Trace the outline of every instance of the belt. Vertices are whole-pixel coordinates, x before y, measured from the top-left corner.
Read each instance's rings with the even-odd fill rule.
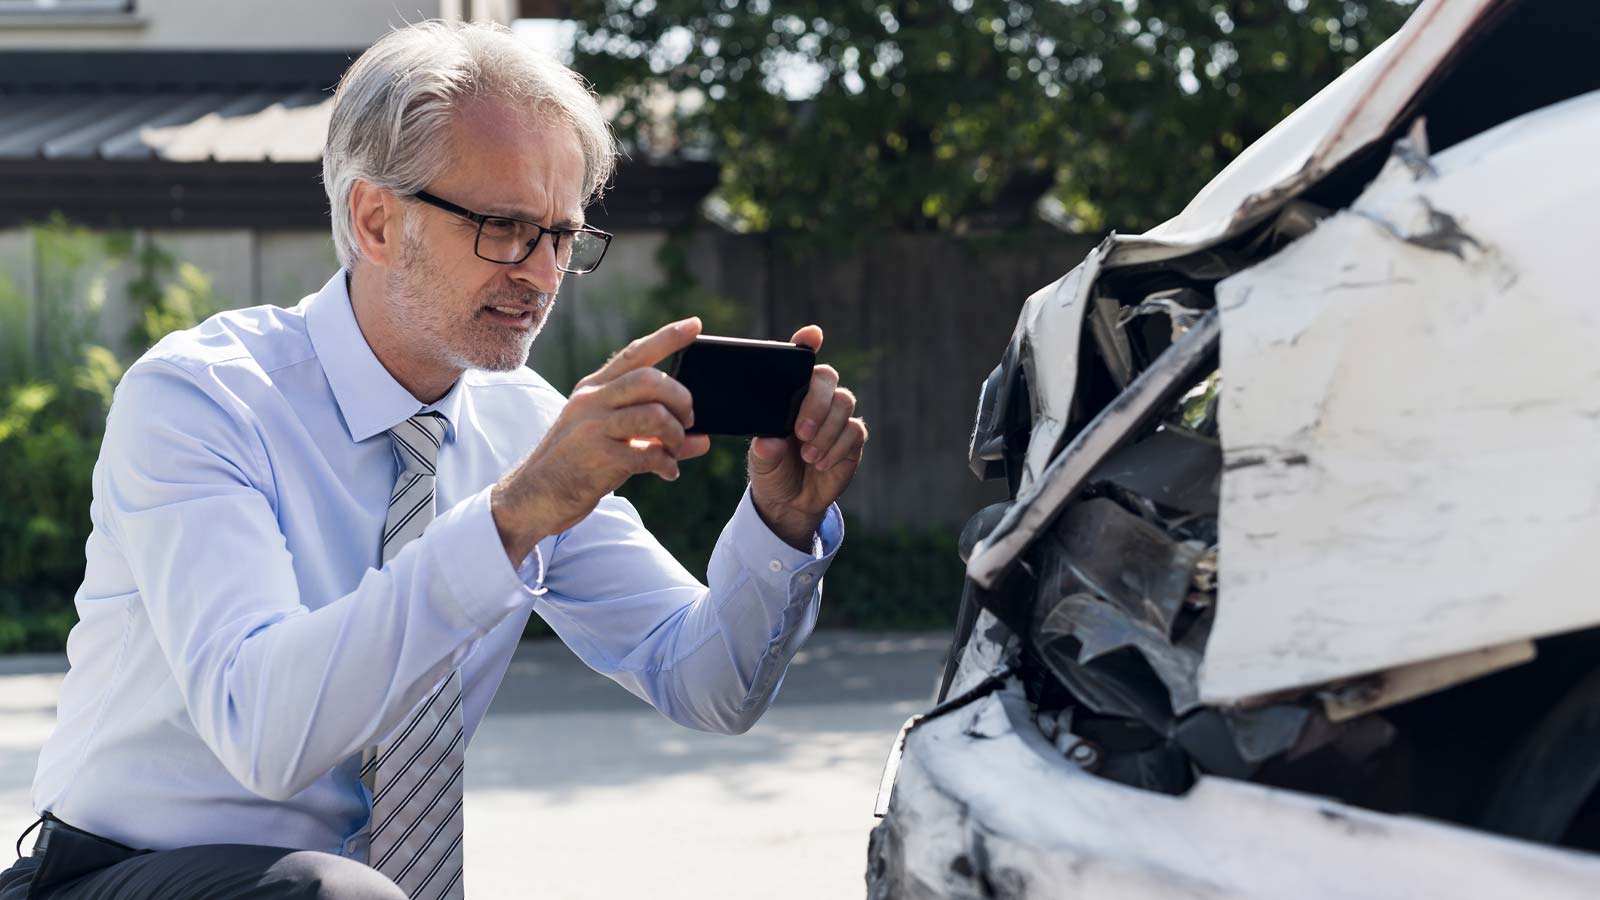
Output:
[[[41,818],[38,832],[31,855],[35,857],[40,857],[44,856],[53,835],[57,833],[63,827],[53,818]]]
[[[35,825],[40,829],[31,854],[41,862],[35,872],[29,896],[34,896],[45,889],[149,852],[138,850],[63,823],[47,811]],[[21,842],[34,827],[30,826],[18,840],[19,856]]]
[[[16,842],[16,854],[18,858],[22,857],[22,844],[29,834],[48,821],[46,817],[41,817],[25,829],[18,838]],[[47,843],[45,835],[42,831],[36,840],[32,856],[42,856]]]
[[[31,855],[37,857],[44,855],[53,839],[75,845],[88,842],[110,852],[123,851],[129,854],[148,853],[66,824],[49,813],[45,813],[37,823],[40,827]]]

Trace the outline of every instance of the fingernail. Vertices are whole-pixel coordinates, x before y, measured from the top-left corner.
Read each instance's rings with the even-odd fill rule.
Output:
[[[677,326],[677,330],[681,333],[689,333],[699,321],[698,317],[689,317],[691,318],[680,321]]]
[[[826,470],[831,467],[832,463],[833,462],[829,461],[816,466],[817,471],[821,472]]]
[[[812,446],[807,446],[802,451],[802,456],[806,462],[811,463],[816,461],[820,454],[816,447]]]
[[[808,440],[813,437],[818,425],[814,420],[808,419],[804,419],[799,424],[796,430],[799,437],[803,440]]]

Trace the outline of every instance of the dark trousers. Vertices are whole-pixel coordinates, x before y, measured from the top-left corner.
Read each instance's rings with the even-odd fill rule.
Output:
[[[56,831],[42,855],[25,857],[0,874],[0,900],[406,900],[405,895],[386,877],[363,864],[328,853],[250,845],[205,845],[165,851],[135,851],[96,839],[93,835]]]

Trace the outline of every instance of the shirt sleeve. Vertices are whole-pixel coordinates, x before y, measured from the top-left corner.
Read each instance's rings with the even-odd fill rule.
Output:
[[[590,667],[608,676],[676,722],[695,729],[732,734],[747,731],[771,704],[789,662],[814,628],[820,605],[822,578],[843,540],[843,523],[837,504],[829,508],[818,531],[812,553],[799,551],[775,535],[757,513],[747,490],[714,547],[704,585],[682,567],[645,527],[630,502],[609,494],[584,521],[560,538],[551,553],[541,595],[533,607]]]
[[[487,490],[437,514],[434,523],[381,568],[369,569],[353,592],[311,609],[303,601],[276,513],[276,482],[252,415],[208,370],[197,374],[154,357],[130,369],[117,389],[94,477],[95,503],[133,578],[142,604],[198,734],[241,784],[263,797],[282,800],[299,792],[355,752],[380,740],[461,661],[474,641],[533,597],[505,556],[490,514]]]

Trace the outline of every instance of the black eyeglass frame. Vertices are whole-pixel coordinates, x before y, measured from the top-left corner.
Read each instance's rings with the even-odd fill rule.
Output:
[[[474,254],[480,259],[501,265],[519,265],[531,256],[546,233],[552,235],[558,270],[564,273],[578,275],[591,273],[597,269],[609,248],[613,235],[607,232],[587,226],[577,229],[551,229],[534,222],[509,216],[478,213],[455,204],[424,191],[417,191],[407,196],[473,222],[478,226],[474,241]],[[485,256],[478,249],[484,223],[491,219],[496,219],[521,223],[536,228],[536,237],[527,243],[524,254],[515,261],[500,260]],[[603,243],[601,254],[590,267],[578,270],[563,267],[559,261],[559,245],[563,236],[584,233],[599,237]]]

